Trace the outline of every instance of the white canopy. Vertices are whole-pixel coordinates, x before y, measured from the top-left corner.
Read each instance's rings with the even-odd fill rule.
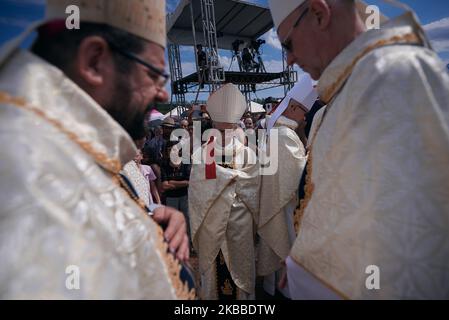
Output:
[[[262,107],[264,106],[260,104],[253,101],[251,101],[251,104],[250,109],[251,113],[264,113],[267,111]]]
[[[154,110],[151,110],[149,118],[149,121],[152,121],[162,119],[164,118],[164,115],[157,110],[156,109],[152,109]]]
[[[239,0],[220,0],[214,2],[215,12],[215,17],[219,49],[232,49],[232,43],[237,39],[244,40],[248,45],[251,40],[255,40],[270,30],[273,26],[272,18],[269,9],[265,7],[251,3]],[[198,44],[204,44],[203,27],[201,16],[201,7],[200,0],[181,0],[173,13],[168,15],[167,20],[167,35],[169,42],[180,45],[193,46],[194,44],[191,20],[190,3],[192,3],[193,11],[193,16],[195,23],[196,40]]]
[[[163,119],[167,118],[168,117],[181,117],[182,115],[186,110],[186,109],[180,106],[176,107],[175,107],[165,114],[163,115]]]

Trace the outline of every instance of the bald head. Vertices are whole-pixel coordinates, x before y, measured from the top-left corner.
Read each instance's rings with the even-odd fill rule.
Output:
[[[318,80],[324,70],[340,52],[356,38],[360,34],[365,31],[364,24],[357,12],[357,7],[354,0],[307,0],[287,16],[279,26],[278,31],[278,35],[281,42],[288,45],[287,60],[290,65],[295,64],[311,75],[313,79]],[[299,18],[299,24],[294,27]]]

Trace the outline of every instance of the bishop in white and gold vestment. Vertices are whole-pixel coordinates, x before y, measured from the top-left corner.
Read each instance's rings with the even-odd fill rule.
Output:
[[[117,176],[122,165],[133,159],[137,150],[129,135],[106,111],[57,68],[29,52],[14,48],[14,44],[2,52],[0,62],[0,196],[0,298],[5,299],[187,299],[193,295],[179,279],[180,266],[168,252],[164,242],[162,230],[118,183]],[[85,10],[99,10],[86,4]],[[162,20],[165,13],[161,10]]]
[[[201,289],[200,298],[205,299],[250,299],[255,297],[255,251],[254,247],[255,227],[258,208],[259,173],[256,159],[251,156],[251,152],[243,144],[243,139],[233,139],[223,150],[215,137],[213,138],[200,149],[194,151],[192,168],[189,189],[189,207],[193,245],[198,254],[199,268],[201,276]],[[246,100],[235,85],[227,84],[211,95],[207,104],[207,109],[214,123],[218,122],[236,126],[246,108]],[[214,150],[215,162],[207,163],[207,156],[212,153],[211,146]],[[226,154],[230,156],[223,162],[221,157]],[[235,131],[242,132],[240,128]]]
[[[408,12],[383,24],[379,30],[370,30],[360,35],[333,59],[321,75],[318,86],[320,98],[329,105],[314,121],[319,121],[311,138],[311,150],[308,161],[308,176],[306,180],[304,211],[298,214],[299,232],[287,263],[289,288],[293,298],[408,299],[449,299],[449,76],[445,66],[432,49],[414,13]],[[280,14],[273,0],[271,9],[274,15]]]
[[[277,287],[281,274],[281,262],[286,259],[296,237],[293,218],[298,201],[297,197],[298,185],[306,163],[306,149],[296,132],[298,120],[303,122],[304,114],[310,110],[317,98],[317,92],[309,75],[305,74],[301,79],[287,94],[283,100],[271,115],[267,116],[267,145],[261,149],[269,153],[267,159],[271,159],[270,164],[276,163],[274,172],[265,172],[261,175],[260,198],[260,205],[257,232],[259,237],[257,255],[257,274],[264,277],[264,290],[274,296],[276,288],[285,296],[290,297],[287,289]]]

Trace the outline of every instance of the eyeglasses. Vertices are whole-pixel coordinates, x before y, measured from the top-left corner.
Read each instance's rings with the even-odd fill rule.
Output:
[[[302,19],[304,18],[307,13],[309,9],[310,8],[306,8],[303,12],[298,18],[289,31],[284,41],[282,43],[281,41],[281,46],[288,52],[292,52],[292,42],[290,38],[293,31],[299,24]]]
[[[153,74],[149,73],[150,78],[152,78],[155,82],[158,87],[161,88],[165,87],[168,81],[170,76],[166,72],[143,60],[137,56],[127,51],[121,49],[117,46],[110,42],[108,42],[111,48],[125,57],[138,63],[144,66],[150,70],[151,70],[151,72],[156,74],[157,76]]]

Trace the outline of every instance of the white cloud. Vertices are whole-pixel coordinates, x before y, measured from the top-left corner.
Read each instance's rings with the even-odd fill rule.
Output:
[[[265,69],[266,67],[267,72],[279,72],[283,71],[283,64],[282,60],[275,60],[274,59],[270,60],[264,61]]]
[[[196,72],[196,63],[194,62],[182,62],[182,66],[183,76],[186,76],[191,74],[195,72]]]
[[[228,71],[230,66],[231,66],[230,72],[231,71],[238,71],[238,63],[236,59],[235,58],[232,62],[232,57],[228,56],[220,55],[220,61],[225,71]],[[282,60],[274,60],[276,59],[267,60],[263,60],[267,72],[281,72],[283,69]]]
[[[196,72],[196,62],[194,61],[188,61],[182,60],[182,66],[183,76],[186,76],[191,74],[192,73]],[[219,60],[220,58],[220,62],[223,67],[225,71],[228,71],[229,67],[231,64],[232,58],[224,55],[220,55]],[[233,72],[238,70],[237,61],[232,62],[232,68]]]
[[[447,17],[430,23],[423,26],[423,27],[427,32],[438,29],[445,28],[449,27],[449,17]]]
[[[431,40],[431,43],[435,51],[439,53],[448,52],[449,52],[449,39],[447,40]]]
[[[180,46],[179,49],[180,47],[180,52],[189,52],[194,53],[194,50],[192,46]]]
[[[449,17],[433,22],[423,26],[423,27],[427,34],[434,48],[438,53],[449,52]]]
[[[270,29],[263,37],[266,41],[267,44],[276,49],[281,50],[282,50],[281,44],[280,43],[276,32],[274,29]]]
[[[230,57],[220,55],[219,59],[221,64],[226,71],[227,71],[231,63],[231,58],[228,58]]]

